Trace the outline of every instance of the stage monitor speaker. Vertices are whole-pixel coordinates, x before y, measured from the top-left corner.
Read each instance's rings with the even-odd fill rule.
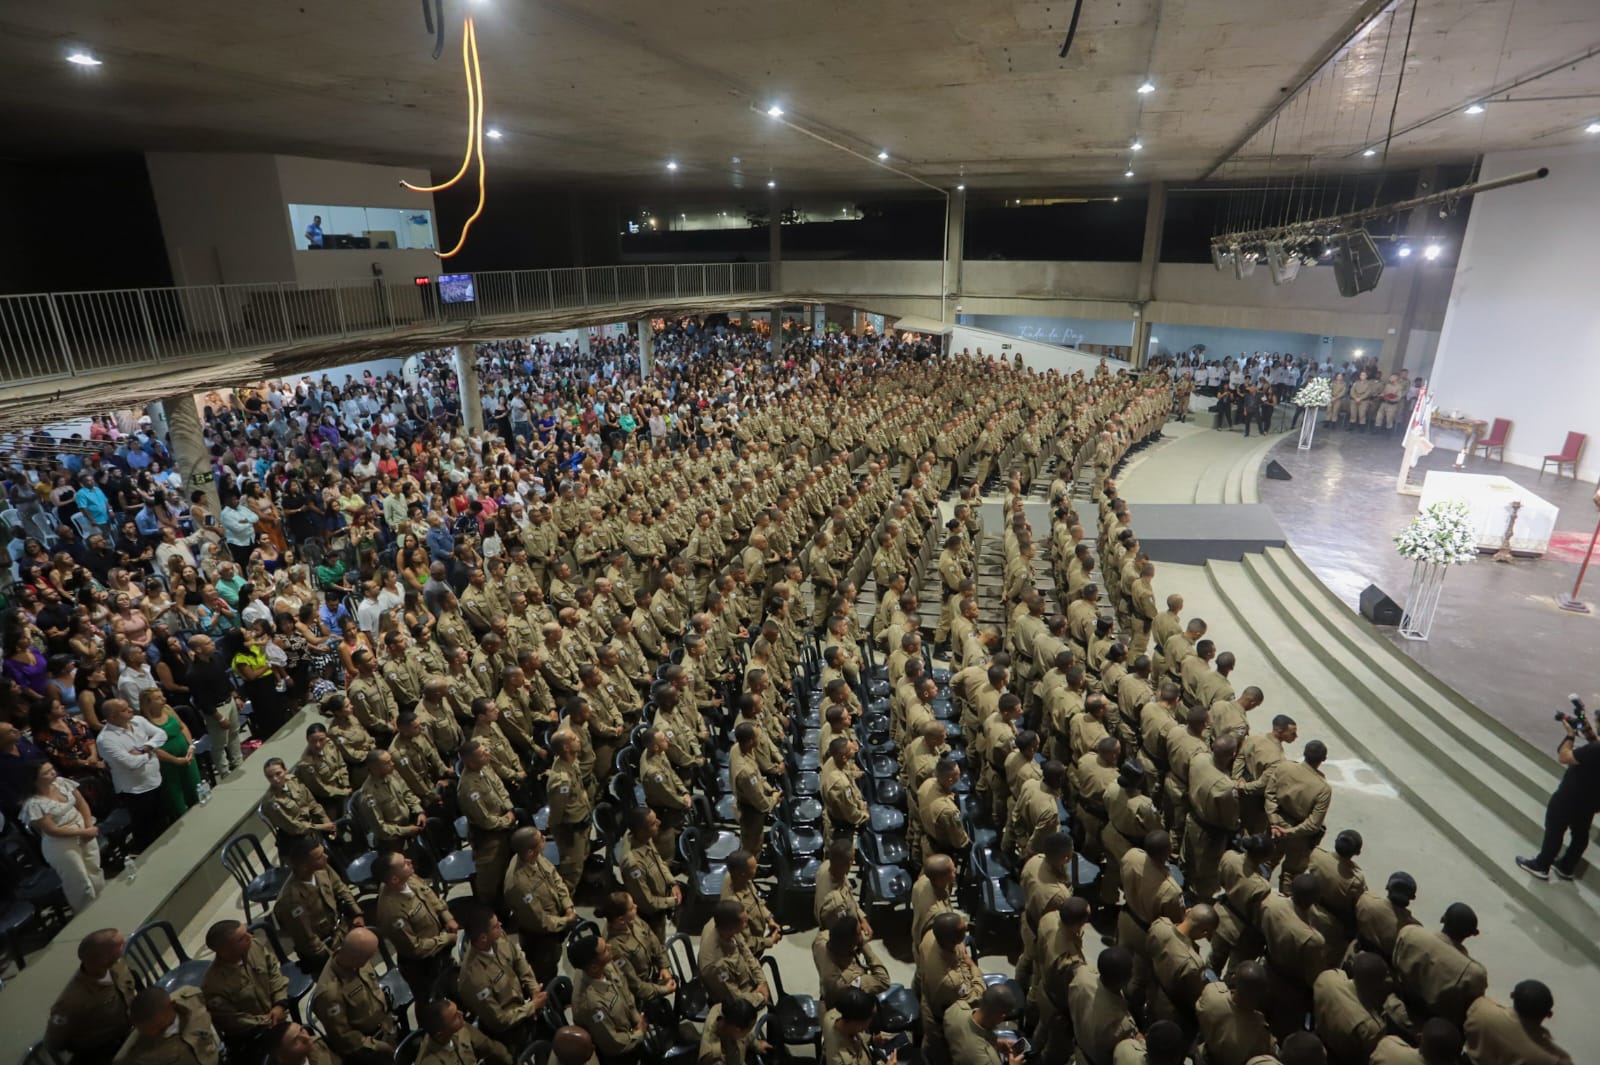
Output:
[[[1352,297],[1376,288],[1384,268],[1384,262],[1369,233],[1363,228],[1339,236],[1334,239],[1334,256],[1333,265],[1341,296]]]
[[[1270,460],[1266,468],[1265,474],[1268,479],[1281,480],[1292,480],[1292,476],[1280,463],[1275,460]]]
[[[1360,597],[1360,614],[1377,625],[1396,626],[1400,623],[1403,609],[1374,584],[1369,584]]]

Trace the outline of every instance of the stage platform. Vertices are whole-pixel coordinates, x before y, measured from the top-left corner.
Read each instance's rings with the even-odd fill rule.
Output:
[[[1258,504],[1137,504],[1133,512],[1134,524],[1143,547],[1155,561],[1201,566],[1208,561],[1239,561],[1246,554],[1258,554],[1270,547],[1285,546],[1285,535],[1268,506]]]

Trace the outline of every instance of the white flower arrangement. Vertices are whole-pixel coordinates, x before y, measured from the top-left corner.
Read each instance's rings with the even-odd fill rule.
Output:
[[[1300,388],[1291,401],[1297,406],[1311,408],[1321,408],[1329,406],[1331,402],[1331,387],[1329,379],[1318,377],[1309,380]]]
[[[1476,535],[1470,523],[1470,509],[1464,501],[1450,500],[1432,505],[1417,514],[1405,530],[1393,538],[1400,556],[1408,560],[1444,565],[1456,565],[1472,561],[1477,556]]]

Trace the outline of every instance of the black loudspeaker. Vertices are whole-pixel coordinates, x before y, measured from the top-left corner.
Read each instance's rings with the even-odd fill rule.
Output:
[[[1374,584],[1369,584],[1360,597],[1360,614],[1377,625],[1395,626],[1400,623],[1403,609]]]
[[[1275,460],[1270,460],[1266,468],[1265,474],[1268,479],[1281,480],[1292,480],[1292,475],[1279,463]]]
[[[1369,233],[1363,228],[1335,237],[1333,244],[1335,254],[1333,264],[1341,296],[1350,297],[1372,290],[1378,285],[1384,266],[1384,262]]]

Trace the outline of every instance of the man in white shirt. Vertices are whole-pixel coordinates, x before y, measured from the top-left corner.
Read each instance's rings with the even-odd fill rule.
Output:
[[[358,606],[357,615],[358,625],[361,631],[376,641],[378,634],[378,629],[383,611],[383,606],[379,598],[379,584],[375,581],[366,581],[363,587],[363,597]]]
[[[133,712],[128,702],[122,699],[108,699],[101,707],[104,727],[97,737],[98,750],[110,770],[114,788],[132,821],[132,848],[141,853],[171,824],[171,818],[161,787],[160,763],[155,753],[168,739],[166,732]]]
[[[158,683],[149,664],[145,651],[140,646],[128,645],[122,649],[121,656],[125,665],[119,672],[117,684],[118,695],[132,707],[138,707],[143,690],[157,687]]]

